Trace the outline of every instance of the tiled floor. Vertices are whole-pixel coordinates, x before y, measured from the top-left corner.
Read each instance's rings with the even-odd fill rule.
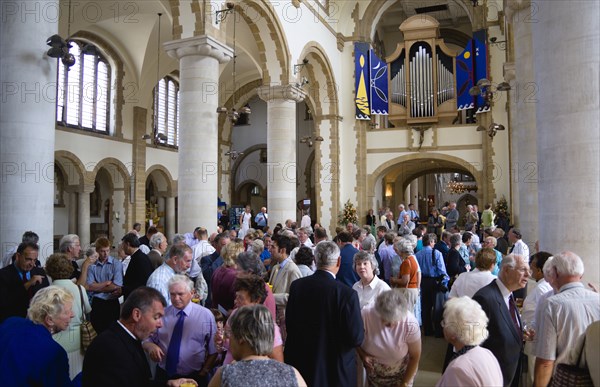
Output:
[[[447,342],[442,338],[438,338],[422,336],[422,352],[418,371],[415,378],[414,387],[429,387],[434,386],[441,377],[441,373],[447,348]]]

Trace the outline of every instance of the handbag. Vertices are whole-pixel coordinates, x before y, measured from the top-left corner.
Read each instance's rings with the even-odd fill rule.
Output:
[[[79,289],[81,303],[82,313],[80,329],[80,334],[81,352],[85,353],[92,341],[96,338],[97,334],[90,321],[86,319],[84,307],[84,301],[82,291],[80,286],[78,286],[78,291]]]
[[[574,365],[560,363],[556,365],[556,369],[549,385],[549,387],[594,387],[588,368],[581,368],[578,366],[581,360],[582,353],[585,348],[585,336],[584,338],[584,342],[582,346],[582,350],[579,355],[577,363]]]

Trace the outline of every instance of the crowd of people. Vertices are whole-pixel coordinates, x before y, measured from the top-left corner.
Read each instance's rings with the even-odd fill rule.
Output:
[[[598,339],[600,300],[598,293],[580,283],[585,270],[581,258],[570,251],[552,254],[540,250],[531,255],[518,229],[496,227],[491,204],[480,214],[475,206],[468,207],[462,231],[455,202],[434,210],[423,220],[412,204],[400,206],[397,218],[386,208],[379,219],[369,210],[364,227],[351,223],[338,227],[333,238],[304,211],[300,227],[292,219],[271,228],[266,207],[253,217],[249,205],[239,217],[239,231],[222,224],[212,234],[204,227],[168,238],[152,226],[141,236],[139,223],[113,248],[108,238],[102,236],[83,250],[77,234],[63,236],[55,253],[40,268],[38,238],[33,231],[24,232],[22,243],[3,257],[0,272],[0,380],[2,385],[71,386],[221,385],[236,386],[270,385],[347,386],[411,386],[419,370],[423,336],[444,337],[449,344],[439,385],[518,386],[522,379],[525,355],[529,363],[529,383],[547,387],[561,362],[587,369],[598,386],[598,367],[587,367],[590,349]],[[84,349],[79,331],[88,317],[98,336]]]

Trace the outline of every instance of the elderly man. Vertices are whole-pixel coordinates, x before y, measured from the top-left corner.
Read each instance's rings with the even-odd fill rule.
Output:
[[[482,307],[489,319],[488,329],[489,335],[482,347],[489,349],[496,357],[501,367],[505,386],[518,386],[521,372],[521,352],[523,348],[523,342],[522,325],[512,292],[525,287],[530,275],[529,265],[523,256],[509,254],[503,258],[501,271],[498,278],[478,291],[473,297]]]
[[[166,379],[184,377],[194,379],[201,386],[206,386],[208,382],[208,373],[213,368],[217,355],[215,343],[215,336],[217,329],[215,319],[212,313],[206,308],[191,302],[193,291],[193,282],[184,275],[175,275],[167,282],[172,305],[166,308],[162,326],[144,342],[143,347],[153,361],[157,362],[156,379]]]
[[[19,245],[15,245],[7,251],[2,257],[2,261],[0,263],[0,268],[4,268],[13,264],[16,258],[16,252]],[[26,231],[22,236],[21,243],[28,242],[32,242],[38,245],[39,239],[39,235],[32,231]],[[37,261],[35,266],[39,266],[39,261]]]
[[[403,223],[404,219],[404,215],[408,213],[410,218],[410,214],[409,212],[405,210],[405,208],[404,204],[399,204],[398,207],[399,214],[398,218],[396,222],[398,227],[398,231],[400,229],[400,225]]]
[[[131,257],[123,281],[123,295],[125,300],[132,291],[141,286],[145,286],[149,277],[154,270],[151,262],[147,255],[140,250],[140,242],[134,233],[127,233],[122,239],[122,246],[125,254]]]
[[[288,335],[284,351],[285,362],[298,369],[309,386],[349,386],[356,385],[356,361],[355,348],[362,344],[364,337],[364,329],[357,292],[334,279],[341,265],[340,251],[336,243],[325,241],[318,244],[315,249],[315,258],[317,270],[313,275],[296,280],[291,284],[289,298],[286,310],[286,322]]]
[[[161,232],[157,232],[151,236],[149,244],[152,249],[147,255],[152,263],[154,269],[158,268],[158,267],[164,263],[163,256],[167,249],[168,245],[167,238]]]
[[[256,215],[255,219],[256,227],[257,229],[262,231],[267,225],[268,223],[268,216],[266,207],[261,207],[260,212]]]
[[[168,306],[171,305],[170,295],[168,286],[169,280],[177,274],[183,274],[191,267],[192,259],[192,249],[184,243],[178,243],[180,244],[173,245],[169,253],[169,258],[148,277],[147,286],[157,289],[165,298]]]
[[[409,212],[405,212],[402,221],[398,226],[398,235],[403,236],[412,234],[412,233],[415,228],[415,224],[414,222],[410,220],[410,214]]]
[[[110,256],[110,243],[108,239],[101,237],[96,240],[95,245],[96,252],[98,253],[98,260],[89,267],[86,281],[88,293],[92,298],[92,310],[90,318],[93,326],[97,333],[101,333],[119,318],[120,309],[119,298],[122,292],[123,280],[123,270],[121,261]]]
[[[396,236],[396,232],[390,231],[385,233],[382,239],[384,241],[378,246],[377,254],[381,262],[380,272],[381,272],[380,278],[383,278],[385,282],[389,285],[390,283],[390,278],[392,274],[392,263],[393,259],[396,254],[394,247],[394,239]]]
[[[454,202],[450,202],[448,208],[448,212],[444,215],[446,216],[446,220],[445,229],[449,230],[455,227],[456,226],[460,216],[459,212],[456,208],[456,203]]]
[[[79,267],[76,261],[79,259],[81,250],[80,238],[75,234],[69,234],[62,237],[59,243],[59,252],[66,254],[73,266],[74,270],[71,278],[76,280],[77,285],[85,285],[87,280],[87,272],[89,267],[92,262],[87,258],[84,260],[80,271]]]
[[[310,248],[314,248],[314,244],[313,243],[309,238],[311,232],[308,228],[302,227],[297,231],[297,236],[300,243],[300,244]]]
[[[166,302],[160,293],[155,288],[141,287],[133,291],[123,304],[119,320],[95,339],[87,350],[83,365],[82,384],[87,387],[126,386],[178,386],[185,382],[197,385],[193,379],[163,380],[151,380],[151,371],[140,341],[147,339],[155,330],[163,326],[162,319]]]
[[[535,350],[536,359],[534,375],[535,377],[534,386],[547,386],[552,376],[554,365],[565,361],[571,348],[579,337],[584,334],[588,326],[594,322],[600,320],[600,295],[584,288],[584,285],[580,282],[584,272],[584,266],[581,258],[572,252],[566,251],[555,256],[549,263],[549,274],[553,279],[553,283],[559,290],[557,294],[548,298],[540,305],[541,311],[541,319],[537,322]]]
[[[39,251],[39,247],[36,243],[30,242],[24,242],[18,246],[14,263],[0,270],[0,322],[12,316],[26,317],[28,307],[31,299],[36,292],[42,288],[50,286],[44,270],[35,266]]]

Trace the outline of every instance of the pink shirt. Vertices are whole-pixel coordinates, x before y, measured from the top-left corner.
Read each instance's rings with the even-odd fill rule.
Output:
[[[396,365],[404,360],[408,353],[408,344],[415,342],[421,339],[421,334],[419,324],[412,312],[408,311],[406,315],[395,325],[391,327],[386,327],[378,313],[376,311],[374,305],[364,307],[361,311],[365,330],[365,337],[361,348],[372,356],[376,358],[379,363],[390,365]]]

